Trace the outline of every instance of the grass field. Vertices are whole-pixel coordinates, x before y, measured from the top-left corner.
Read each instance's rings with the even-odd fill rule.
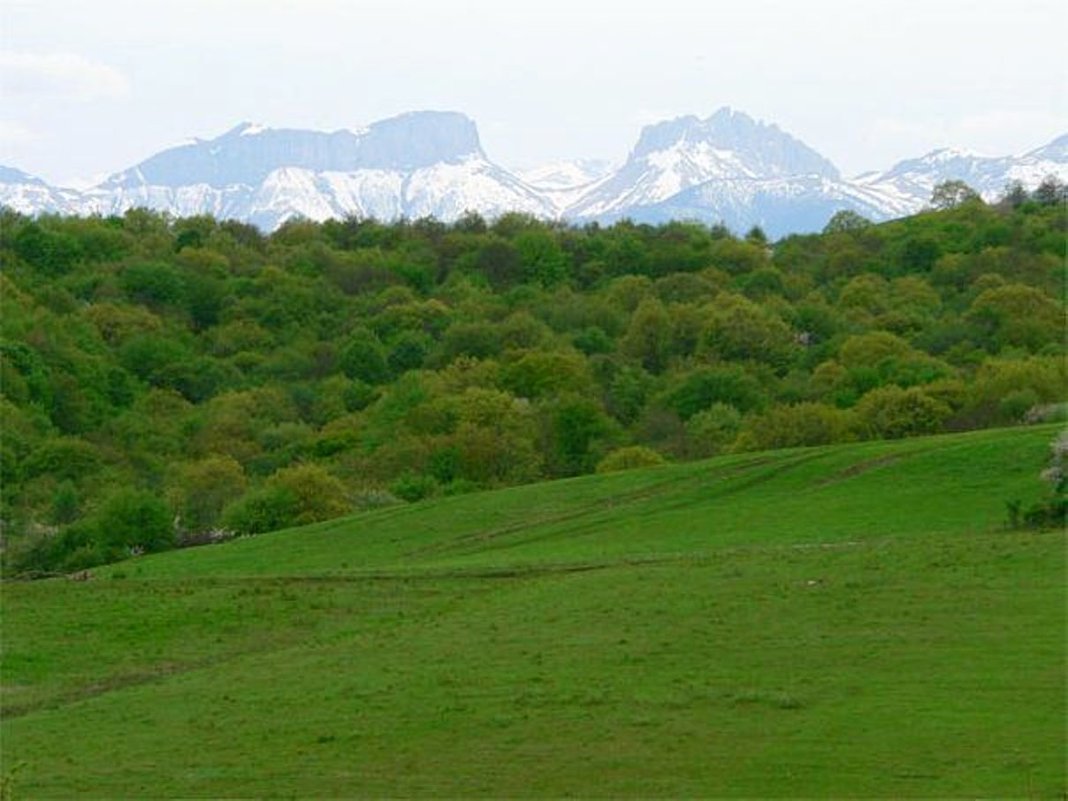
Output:
[[[1065,792],[1065,533],[1004,531],[1005,500],[1039,498],[1038,474],[1056,429],[1046,427],[732,456],[701,463],[570,480],[390,508],[312,527],[134,560],[97,570],[92,580],[9,583],[3,588],[3,772],[12,797],[662,796],[1061,797]]]

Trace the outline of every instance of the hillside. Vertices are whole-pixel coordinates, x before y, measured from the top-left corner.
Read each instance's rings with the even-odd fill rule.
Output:
[[[1043,491],[1038,476],[1057,426],[732,455],[706,461],[442,498],[224,544],[142,557],[97,570],[89,581],[8,582],[4,585],[3,768],[15,797],[454,796],[744,796],[1044,797],[1064,794],[1064,533],[1004,530],[1005,501],[1033,502]]]
[[[385,225],[368,219],[290,223],[268,237],[249,226],[202,217],[175,220],[141,210],[106,218],[0,216],[0,419],[0,516],[5,572],[25,574],[74,571],[141,552],[273,530],[385,506],[634,466],[783,447],[895,438],[1055,419],[1068,395],[1063,338],[1065,216],[1056,198],[1035,193],[991,206],[979,200],[952,200],[946,209],[882,225],[840,214],[823,234],[771,242],[757,229],[744,238],[697,224],[556,226],[513,213],[490,224],[473,214],[450,226],[429,219]]]

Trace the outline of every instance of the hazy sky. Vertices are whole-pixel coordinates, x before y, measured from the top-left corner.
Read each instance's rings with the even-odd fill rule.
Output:
[[[407,110],[461,110],[476,120],[487,155],[505,166],[529,166],[575,156],[623,160],[644,124],[686,114],[706,116],[725,104],[782,127],[834,161],[846,174],[889,167],[894,161],[950,144],[996,155],[1026,151],[1068,131],[1068,92],[1063,38],[1068,26],[1068,5],[1061,0],[926,0],[685,1],[669,0],[594,2],[547,0],[474,2],[291,0],[0,0],[0,161],[57,182],[71,183],[119,170],[187,137],[213,138],[244,119],[279,127],[354,128]]]

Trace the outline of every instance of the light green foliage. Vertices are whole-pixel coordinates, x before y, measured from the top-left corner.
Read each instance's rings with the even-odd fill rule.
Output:
[[[281,470],[271,476],[266,483],[266,488],[286,491],[291,494],[294,500],[294,517],[289,524],[301,525],[342,515],[351,509],[344,485],[321,466],[314,464],[302,464]]]
[[[729,238],[719,240],[713,244],[710,254],[710,261],[712,265],[733,275],[737,275],[756,270],[766,265],[768,260],[767,249],[764,243],[758,242],[741,241]]]
[[[847,440],[852,418],[849,413],[822,403],[799,403],[794,405],[774,407],[759,416],[750,418],[734,445],[735,450],[758,450],[772,448],[819,445]]]
[[[82,312],[99,331],[103,340],[112,346],[119,346],[134,336],[158,332],[163,327],[163,321],[151,311],[140,306],[121,305],[106,302],[92,304]]]
[[[1061,343],[1064,338],[1064,312],[1055,301],[1036,288],[1018,284],[1010,284],[982,291],[973,302],[967,316],[988,337],[993,349],[997,350],[1006,345],[1026,347],[1030,350],[1041,350],[1044,346]]]
[[[881,276],[868,273],[864,273],[853,278],[843,286],[838,295],[838,306],[853,320],[861,323],[885,312],[889,309],[890,291],[887,281]]]
[[[773,310],[755,303],[741,296],[721,292],[709,311],[708,318],[703,335],[703,343],[706,351],[716,358],[727,361],[758,361],[777,367],[785,366],[796,350],[793,334],[788,326]]]
[[[484,486],[493,486],[530,480],[538,475],[542,458],[535,447],[536,424],[529,403],[504,392],[473,387],[464,392],[457,403],[457,426],[446,442],[456,449],[457,469],[455,477],[473,481]]]
[[[893,385],[874,389],[861,398],[856,407],[856,413],[858,424],[867,436],[894,438],[930,433],[938,430],[941,424],[950,414],[950,407],[926,394],[921,388],[913,387],[906,389]]]
[[[839,361],[848,368],[875,367],[885,359],[898,358],[909,355],[912,349],[908,342],[895,335],[885,332],[878,331],[865,334],[852,336],[845,340],[839,350]]]
[[[724,452],[735,439],[741,427],[743,415],[733,406],[726,403],[715,402],[705,409],[696,413],[686,421],[687,453],[694,458],[704,458]]]
[[[222,514],[223,526],[243,534],[252,534],[329,519],[342,515],[351,510],[344,484],[319,465],[304,464],[283,469],[271,475],[262,488],[254,489],[227,507]]]
[[[531,351],[524,354],[513,362],[503,367],[501,378],[504,388],[519,397],[535,399],[565,391],[579,392],[588,391],[591,386],[586,359],[576,352],[560,351]]]
[[[450,226],[437,221],[293,220],[268,236],[250,226],[206,217],[178,220],[141,210],[115,218],[30,217],[0,210],[0,423],[0,522],[12,553],[62,520],[56,565],[93,561],[91,516],[118,486],[150,491],[165,500],[172,519],[218,521],[220,504],[246,509],[260,531],[299,515],[289,489],[266,486],[272,474],[301,464],[315,464],[342,483],[345,493],[385,492],[398,481],[404,495],[441,495],[593,471],[607,451],[644,446],[676,459],[720,452],[774,411],[812,403],[807,423],[821,418],[816,408],[854,409],[863,396],[890,385],[921,388],[926,398],[948,408],[907,430],[958,429],[1037,419],[1031,409],[1063,401],[1063,210],[1033,196],[1015,206],[969,203],[875,226],[841,214],[826,233],[769,242],[754,230],[748,238],[696,223],[566,226],[515,213],[490,223],[472,214]],[[210,459],[229,459],[241,469],[225,494],[195,512],[198,479],[181,471]],[[500,424],[473,413],[470,390],[499,394]],[[840,429],[830,426],[786,441],[823,441]],[[840,434],[882,435],[878,425]],[[83,554],[69,563],[62,552],[67,545]]]

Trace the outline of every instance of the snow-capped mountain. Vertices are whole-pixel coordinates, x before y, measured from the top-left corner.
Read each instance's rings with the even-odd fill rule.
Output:
[[[936,150],[919,158],[901,161],[884,173],[868,173],[857,178],[854,182],[884,195],[897,195],[907,198],[906,213],[918,211],[927,203],[935,186],[945,180],[962,180],[989,202],[1000,197],[1008,184],[1018,181],[1027,188],[1034,188],[1046,177],[1052,175],[1064,180],[1068,177],[1068,133],[1041,147],[1019,156],[991,157],[959,149],[947,148]]]
[[[143,206],[182,215],[206,213],[249,221],[269,230],[295,215],[317,220],[354,214],[385,219],[432,216],[451,221],[471,209],[493,216],[512,210],[550,217],[556,211],[552,204],[517,178],[489,161],[481,148],[475,124],[464,115],[448,112],[415,112],[382,121],[360,131],[321,132],[270,128],[245,122],[220,136],[169,149],[117,174],[84,194],[89,209],[104,214],[118,213],[130,207]]]
[[[689,116],[645,127],[624,166],[592,187],[564,211],[565,216],[609,222],[624,217],[645,222],[661,222],[672,219],[693,219],[725,224],[738,232],[759,224],[773,238],[787,233],[819,230],[835,212],[847,208],[877,221],[915,211],[912,198],[889,186],[870,186],[843,179],[832,163],[805,144],[774,126],[759,122],[738,111],[724,108],[704,120]]]
[[[613,168],[608,160],[592,159],[577,159],[575,160],[554,162],[534,168],[513,170],[518,178],[536,189],[547,191],[559,191],[583,188],[609,174]]]
[[[724,108],[704,120],[689,116],[645,127],[624,166],[567,209],[566,214],[577,217],[609,218],[627,215],[633,210],[659,204],[691,188],[710,181],[729,181],[773,179],[796,175],[810,175],[836,179],[839,173],[831,163],[802,143],[772,125],[760,124],[744,114]]]
[[[0,166],[0,206],[6,206],[21,213],[30,214],[43,212],[69,214],[78,214],[84,211],[80,194],[74,190],[61,189],[50,186],[41,179],[14,168]]]
[[[903,161],[884,172],[871,172],[846,180],[825,157],[779,128],[725,108],[705,119],[689,116],[645,127],[624,165],[613,170],[604,162],[575,160],[512,173],[492,162],[482,149],[474,121],[456,112],[413,112],[375,123],[359,131],[324,132],[271,128],[245,122],[215,138],[171,147],[85,191],[57,188],[21,171],[0,167],[0,203],[23,213],[116,214],[140,205],[180,216],[204,214],[249,221],[269,231],[297,215],[316,220],[353,215],[387,220],[433,216],[449,222],[472,210],[490,218],[512,211],[575,221],[612,221],[623,217],[652,222],[684,218],[724,224],[739,232],[758,224],[771,236],[819,230],[836,211],[849,208],[875,221],[911,214],[925,207],[939,181],[962,179],[989,200],[998,197],[1010,181],[1019,181],[1029,190],[1050,174],[1068,181],[1068,134],[1020,156],[988,157],[947,149]]]
[[[737,232],[743,232],[757,224],[773,239],[791,233],[820,231],[835,213],[844,209],[855,211],[867,219],[882,220],[909,213],[906,209],[895,215],[895,200],[849,182],[818,175],[800,175],[765,179],[737,178],[714,179],[695,186],[658,203],[627,209],[625,216],[639,221],[656,223],[682,219],[701,220],[712,223],[720,223]]]
[[[596,183],[608,176],[612,170],[611,163],[605,160],[581,159],[577,160],[556,162],[531,169],[516,171],[516,175],[529,186],[540,192],[553,206],[557,214],[561,216],[581,198],[591,191]]]

